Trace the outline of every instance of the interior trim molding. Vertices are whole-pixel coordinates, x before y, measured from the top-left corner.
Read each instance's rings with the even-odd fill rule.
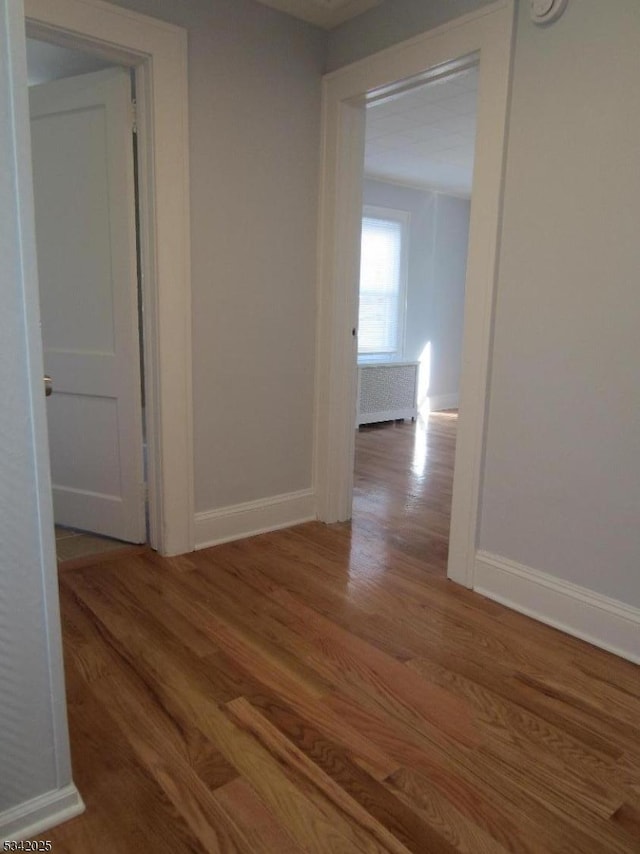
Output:
[[[0,844],[10,841],[32,837],[47,830],[52,827],[77,816],[84,812],[85,805],[75,785],[71,784],[60,789],[53,790],[0,813]]]
[[[291,526],[316,519],[315,496],[313,490],[307,489],[199,513],[195,515],[196,550],[202,549],[215,545]]]
[[[625,604],[583,587],[507,559],[482,551],[477,551],[474,590],[506,606],[640,665],[640,609]]]

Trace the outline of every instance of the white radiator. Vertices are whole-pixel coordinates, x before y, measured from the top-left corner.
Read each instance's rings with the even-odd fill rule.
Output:
[[[418,362],[377,362],[358,364],[358,408],[357,425],[362,424],[417,417]]]

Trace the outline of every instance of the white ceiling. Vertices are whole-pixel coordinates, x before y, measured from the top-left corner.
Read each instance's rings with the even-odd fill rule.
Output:
[[[476,67],[447,78],[429,83],[383,103],[370,105],[367,109],[365,172],[366,176],[432,190],[470,197],[472,180],[476,123],[476,110],[478,71]]]
[[[347,20],[356,16],[371,8],[381,4],[384,0],[257,0],[263,4],[326,29],[331,29]]]

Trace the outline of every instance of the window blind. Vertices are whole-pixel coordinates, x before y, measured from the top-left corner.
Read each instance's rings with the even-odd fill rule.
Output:
[[[395,220],[366,216],[362,219],[361,258],[359,304],[358,353],[364,355],[389,355],[397,353],[401,348],[400,338],[403,320],[402,255],[403,223]]]

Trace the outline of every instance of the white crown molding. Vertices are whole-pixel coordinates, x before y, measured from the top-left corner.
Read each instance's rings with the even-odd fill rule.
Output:
[[[368,171],[365,175],[365,180],[372,180],[377,182],[405,188],[413,190],[457,198],[469,201],[472,193],[441,186],[402,179],[398,179],[388,176],[377,175]]]
[[[364,177],[365,181],[372,181],[402,188],[439,195],[470,201],[471,197],[470,194],[456,192],[427,184],[422,184],[405,180],[398,180],[388,177],[379,176],[371,172],[365,172]]]
[[[586,588],[490,553],[479,551],[476,556],[474,590],[515,610],[640,665],[640,610]]]

